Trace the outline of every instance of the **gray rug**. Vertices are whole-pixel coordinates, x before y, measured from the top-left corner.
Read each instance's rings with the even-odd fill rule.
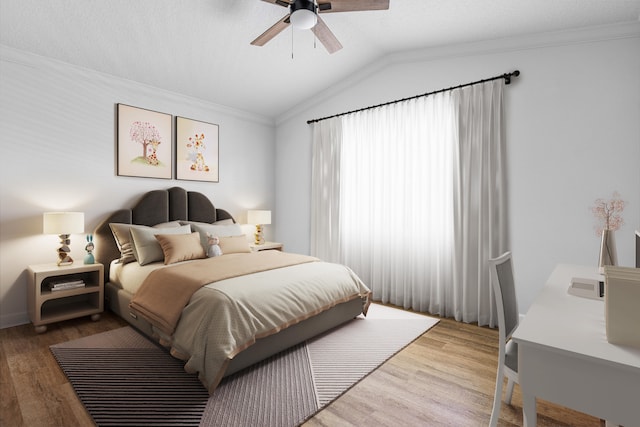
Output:
[[[224,379],[211,397],[195,375],[186,373],[181,362],[131,328],[126,327],[50,347],[52,352],[83,404],[98,426],[272,426],[282,427],[299,425],[347,390],[416,338],[437,323],[436,319],[373,304],[367,318],[358,318],[342,326]]]

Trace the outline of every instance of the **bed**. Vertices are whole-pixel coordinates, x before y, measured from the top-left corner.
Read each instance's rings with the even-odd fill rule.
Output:
[[[367,312],[371,292],[349,268],[338,264],[327,263],[312,257],[275,251],[251,251],[246,237],[238,233],[239,227],[227,210],[217,208],[204,194],[175,187],[144,193],[132,208],[116,210],[100,223],[94,231],[95,259],[105,266],[105,306],[138,330],[167,347],[174,356],[184,360],[186,371],[198,372],[199,377],[211,394],[223,378]],[[218,233],[223,256],[206,257],[207,234]]]

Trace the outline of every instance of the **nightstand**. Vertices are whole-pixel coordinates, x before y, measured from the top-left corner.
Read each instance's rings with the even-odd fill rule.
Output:
[[[266,242],[263,244],[257,245],[253,243],[249,245],[251,249],[252,252],[256,252],[266,250],[277,250],[282,251],[283,249],[283,245],[282,243],[274,242]]]
[[[37,333],[45,332],[49,323],[90,315],[92,320],[98,320],[103,309],[104,293],[104,268],[102,264],[79,264],[67,266],[59,266],[53,262],[49,264],[32,265],[28,266],[28,313]],[[53,285],[57,285],[57,290],[52,290]]]

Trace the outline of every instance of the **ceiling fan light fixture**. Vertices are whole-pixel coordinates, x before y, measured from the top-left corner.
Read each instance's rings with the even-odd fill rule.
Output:
[[[291,14],[290,20],[292,25],[297,29],[304,30],[312,28],[316,25],[317,21],[317,17],[315,13],[306,9],[299,9]]]
[[[312,1],[296,0],[291,6],[292,11],[290,17],[290,21],[294,28],[304,30],[313,28],[317,22],[317,17],[315,9],[315,3]]]
[[[261,0],[270,4],[290,9],[287,14],[249,44],[263,46],[283,31],[290,26],[294,28],[304,30],[311,29],[314,35],[314,46],[316,40],[320,41],[330,55],[342,49],[342,45],[318,13],[323,13],[382,10],[388,10],[390,0]]]

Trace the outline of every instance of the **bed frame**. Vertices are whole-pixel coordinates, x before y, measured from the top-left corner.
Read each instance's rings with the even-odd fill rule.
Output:
[[[120,257],[120,253],[108,223],[121,223],[151,226],[171,221],[185,220],[210,223],[227,219],[236,220],[226,211],[215,207],[211,201],[202,193],[189,191],[179,187],[173,187],[165,190],[156,190],[145,193],[133,208],[116,210],[97,226],[94,232],[95,249],[94,253],[96,261],[104,265],[105,277],[105,306],[143,333],[150,337],[154,336],[150,324],[130,311],[128,306],[133,295],[109,281],[109,270],[111,261]],[[273,335],[257,340],[255,344],[240,353],[231,361],[225,374],[227,376],[277,353],[335,327],[359,315],[363,309],[363,303],[359,298],[338,305],[313,317],[289,327]]]

